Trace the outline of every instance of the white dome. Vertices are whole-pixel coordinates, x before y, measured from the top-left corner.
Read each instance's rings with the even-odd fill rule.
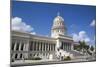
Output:
[[[64,35],[65,33],[66,27],[65,29],[64,20],[59,14],[54,18],[53,23],[53,25],[51,30],[52,36],[55,36],[60,34]]]
[[[57,17],[54,18],[52,29],[65,29],[64,20],[58,13]]]
[[[54,20],[54,22],[64,22],[64,20],[61,16],[57,16]]]

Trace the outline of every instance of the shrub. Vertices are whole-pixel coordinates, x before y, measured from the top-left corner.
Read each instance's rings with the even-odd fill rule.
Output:
[[[14,59],[11,59],[11,62],[14,62]]]
[[[29,58],[25,58],[25,60],[41,60],[43,58],[37,57],[33,57]]]
[[[33,60],[41,60],[41,58],[40,57],[37,57],[33,58]]]
[[[43,58],[37,57],[31,57],[33,58],[29,58],[29,60],[41,60]]]
[[[64,61],[71,60],[71,58],[72,57],[68,56],[63,59]]]
[[[91,55],[93,54],[89,51],[86,52],[90,55]]]

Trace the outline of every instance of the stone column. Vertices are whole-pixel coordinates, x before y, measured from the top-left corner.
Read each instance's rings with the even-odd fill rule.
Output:
[[[49,42],[48,44],[48,52],[49,50]]]
[[[51,46],[51,51],[53,51],[52,48],[52,43]]]
[[[68,44],[68,51],[69,49],[69,42]]]
[[[65,52],[67,49],[67,42],[65,45]]]
[[[55,43],[54,45],[54,48],[53,48],[55,52]]]
[[[21,51],[21,48],[22,44],[20,40],[19,47],[19,51]]]
[[[50,50],[50,42],[49,44],[49,52]]]
[[[36,52],[37,50],[37,46],[38,42],[36,40],[36,46],[35,44],[36,48]]]
[[[25,49],[25,42],[23,46],[23,52]]]
[[[25,46],[26,48],[26,42],[24,40],[23,45],[23,51],[26,51]],[[25,59],[26,57],[27,59],[27,53],[22,53],[22,57],[23,55]],[[24,54],[25,54],[26,55],[24,55]]]
[[[27,40],[26,43],[26,48],[25,48],[27,52],[29,49],[30,44],[29,46],[29,40]]]
[[[42,46],[40,41],[40,51],[42,51]]]
[[[15,59],[15,54],[13,52],[11,58],[14,59]]]
[[[43,52],[43,47],[44,47],[42,42],[42,50]]]
[[[41,46],[40,41],[38,45],[39,47],[39,51],[41,51]]]
[[[23,51],[26,51],[26,44],[27,46],[26,42],[24,42]]]
[[[45,51],[45,45],[43,41],[43,51]]]
[[[28,58],[29,56],[29,52],[28,54],[29,48],[29,39],[28,39],[24,41],[23,51],[27,51],[28,52],[21,54],[25,57],[23,58]]]
[[[56,43],[57,41],[56,48],[55,50],[58,51],[57,48],[58,50],[61,46],[61,42],[58,38],[57,40]]]
[[[52,48],[54,52],[54,44],[52,44]]]
[[[18,53],[17,58],[20,59],[20,53]]]
[[[46,50],[46,42],[45,44],[45,52]]]
[[[15,51],[16,51],[17,41],[15,41],[14,50]]]
[[[51,45],[51,52],[52,50],[52,43]]]
[[[70,46],[70,51],[71,49],[71,43],[69,44]]]
[[[71,45],[71,50],[75,49],[74,48],[73,42]]]

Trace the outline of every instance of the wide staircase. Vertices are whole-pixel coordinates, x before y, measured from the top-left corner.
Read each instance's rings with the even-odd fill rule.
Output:
[[[83,56],[85,55],[79,52],[80,51],[71,50],[66,52],[69,52],[67,53],[73,54],[74,57],[79,56]]]
[[[86,56],[80,52],[75,50],[70,50],[65,52],[69,54],[69,56],[73,56],[73,59],[76,59],[85,58]],[[61,57],[57,57],[56,53],[53,54],[53,59],[55,60],[59,60],[60,58]],[[66,55],[65,54],[65,56],[66,56]]]

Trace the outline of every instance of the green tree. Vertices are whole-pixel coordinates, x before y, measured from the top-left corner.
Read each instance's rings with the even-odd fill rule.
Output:
[[[92,47],[91,45],[90,50],[93,51],[94,49],[93,45]]]
[[[85,41],[79,41],[80,46],[79,46],[82,51],[84,51],[85,46],[85,44],[86,46]]]
[[[88,46],[85,41],[79,41],[79,45],[75,45],[74,48],[75,50],[82,51],[88,51],[90,47],[89,48],[89,44]]]

